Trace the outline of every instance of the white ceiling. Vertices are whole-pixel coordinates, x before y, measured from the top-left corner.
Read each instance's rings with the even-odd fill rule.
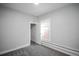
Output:
[[[38,16],[42,15],[51,11],[55,11],[54,10],[64,6],[69,4],[67,3],[41,3],[38,5],[36,5],[32,3],[6,3],[8,4],[4,4],[4,6],[17,10],[23,12],[34,16]]]

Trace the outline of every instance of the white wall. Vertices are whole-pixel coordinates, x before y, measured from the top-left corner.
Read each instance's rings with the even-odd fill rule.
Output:
[[[39,17],[39,21],[41,22],[46,19],[47,20],[48,18],[51,23],[51,39],[50,43],[57,44],[57,45],[69,48],[73,50],[78,50],[79,52],[79,4],[72,4],[68,6],[66,6],[64,7],[51,12],[52,13],[49,13],[46,15]]]
[[[0,52],[2,52],[13,49],[17,48],[21,46],[26,45],[26,46],[30,44],[30,35],[29,37],[30,33],[30,26],[29,22],[31,21],[31,23],[34,19],[34,17],[26,15],[23,14],[8,8],[0,7]]]

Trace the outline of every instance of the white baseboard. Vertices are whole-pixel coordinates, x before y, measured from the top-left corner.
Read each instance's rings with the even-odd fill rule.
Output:
[[[0,52],[0,55],[13,51],[19,49],[29,46],[31,45],[29,44],[25,44],[27,45],[23,45],[12,49]]]
[[[41,44],[48,47],[52,49],[54,49],[63,53],[67,54],[71,56],[79,56],[79,52],[72,50],[66,48],[68,47],[64,48],[63,47],[53,44],[51,44],[47,42],[41,42]]]
[[[34,42],[38,44],[42,44],[38,41],[31,40]]]

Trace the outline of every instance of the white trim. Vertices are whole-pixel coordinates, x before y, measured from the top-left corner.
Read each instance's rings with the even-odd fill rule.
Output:
[[[25,44],[27,45],[24,45],[11,49],[1,52],[0,51],[0,55],[13,51],[19,49],[29,46],[31,45],[29,44]]]
[[[63,53],[65,53],[72,56],[79,56],[79,52],[73,51],[66,48],[67,47],[64,48],[54,44],[51,44],[47,42],[42,41],[41,44],[50,48],[53,49],[57,50]]]
[[[29,22],[30,26],[32,24],[39,24],[36,22]]]
[[[32,41],[34,42],[40,45],[42,44],[38,41]]]

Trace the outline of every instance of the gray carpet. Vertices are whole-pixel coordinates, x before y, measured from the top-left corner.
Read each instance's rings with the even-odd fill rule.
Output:
[[[44,46],[39,45],[33,42],[32,42],[31,46],[27,47],[14,51],[1,55],[2,56],[68,56],[68,55],[55,50],[48,48]]]

